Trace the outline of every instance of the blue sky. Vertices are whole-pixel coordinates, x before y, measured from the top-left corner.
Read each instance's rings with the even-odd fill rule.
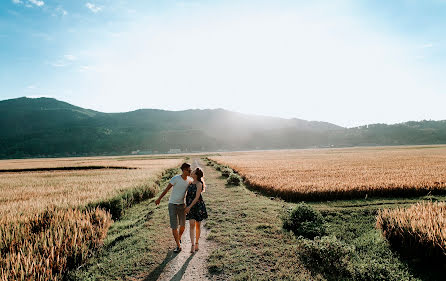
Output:
[[[444,120],[446,116],[442,105],[446,103],[446,83],[442,76],[446,69],[446,0],[427,1],[409,0],[379,1],[375,0],[315,1],[165,1],[75,0],[71,1],[41,0],[2,0],[0,4],[0,99],[46,96],[56,98],[84,107],[107,112],[119,112],[145,108],[180,110],[192,108],[223,108],[246,113],[332,122],[344,126],[353,126],[372,123],[390,123],[425,119]]]

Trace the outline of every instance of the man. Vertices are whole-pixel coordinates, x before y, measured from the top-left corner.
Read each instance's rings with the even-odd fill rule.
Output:
[[[190,176],[191,170],[191,165],[188,163],[183,163],[181,166],[182,174],[174,176],[170,181],[168,185],[159,197],[155,202],[156,205],[159,205],[161,200],[168,191],[173,187],[170,197],[168,206],[170,221],[170,225],[172,229],[172,233],[175,240],[177,248],[173,251],[177,253],[181,251],[181,247],[180,243],[181,237],[185,229],[185,222],[186,218],[185,209],[185,194],[189,185],[193,180]],[[178,222],[180,226],[179,234],[178,231]]]

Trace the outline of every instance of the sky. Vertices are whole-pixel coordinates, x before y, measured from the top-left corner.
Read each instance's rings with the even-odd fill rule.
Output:
[[[446,81],[443,77],[446,69],[446,0],[372,0],[256,1],[248,0],[230,1],[94,0],[1,0],[0,5],[0,100],[21,97],[52,97],[79,106],[104,112],[122,112],[145,108],[172,110],[222,108],[243,113],[329,122],[347,127],[376,123],[392,124],[412,120],[446,120]]]

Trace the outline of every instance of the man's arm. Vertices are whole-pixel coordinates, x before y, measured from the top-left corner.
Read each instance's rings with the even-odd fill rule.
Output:
[[[161,200],[170,189],[173,186],[170,182],[167,187],[164,190],[157,200],[155,202],[156,205],[159,205]]]

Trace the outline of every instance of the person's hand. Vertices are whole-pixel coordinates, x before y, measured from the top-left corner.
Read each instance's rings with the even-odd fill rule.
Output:
[[[190,207],[186,207],[188,208],[185,208],[185,214],[188,214],[190,211]]]
[[[159,205],[160,203],[160,199],[158,198],[155,202],[156,205]]]

